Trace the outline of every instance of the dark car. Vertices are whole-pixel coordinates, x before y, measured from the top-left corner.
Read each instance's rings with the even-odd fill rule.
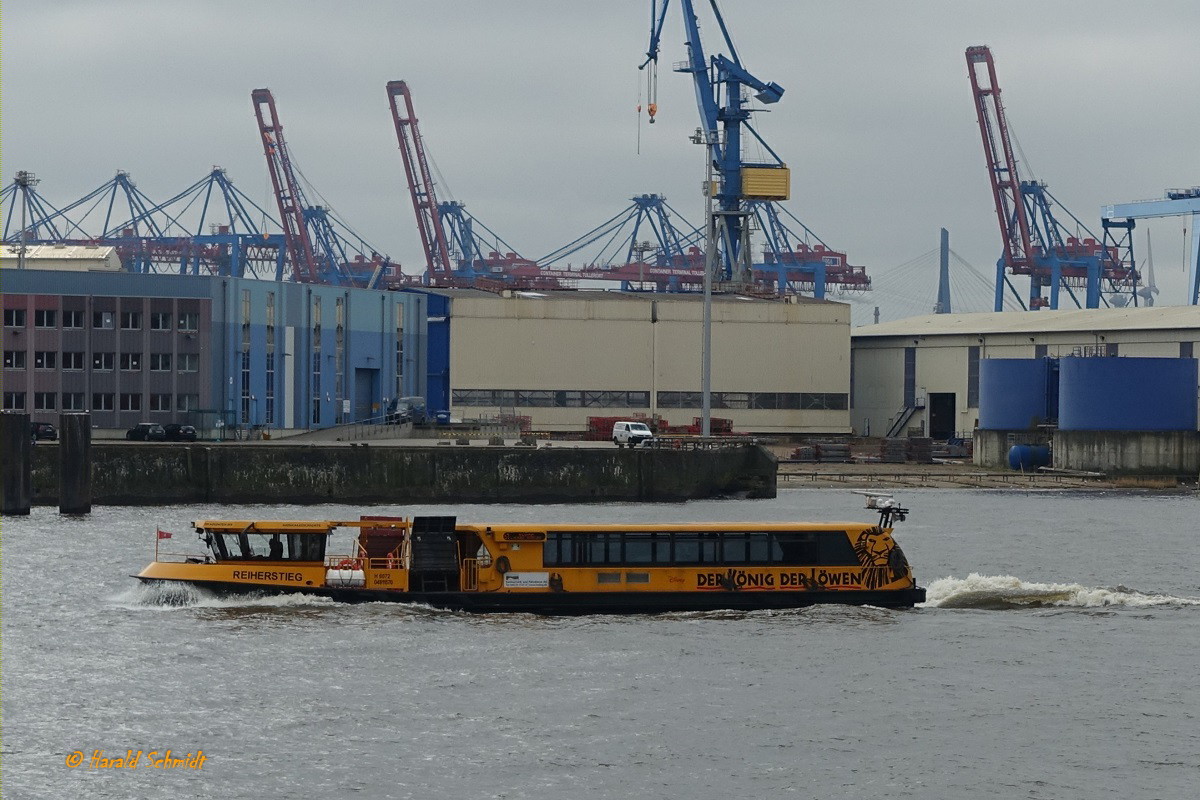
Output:
[[[32,440],[43,440],[56,441],[58,438],[58,432],[54,425],[46,422],[30,422]]]
[[[152,423],[144,422],[137,425],[126,433],[126,439],[136,441],[165,441],[166,435],[163,426],[157,423]]]
[[[166,441],[184,441],[193,442],[197,440],[197,433],[195,427],[190,425],[175,423],[171,423],[163,426]]]

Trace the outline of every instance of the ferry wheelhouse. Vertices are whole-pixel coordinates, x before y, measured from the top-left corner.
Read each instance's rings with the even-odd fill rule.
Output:
[[[889,498],[870,497],[867,505],[880,511],[880,523],[700,523],[637,525],[613,524],[463,524],[454,517],[364,517],[349,521],[283,521],[203,520],[194,525],[208,552],[200,555],[170,554],[157,549],[155,560],[136,576],[143,581],[185,582],[221,593],[300,592],[351,602],[384,601],[419,603],[439,608],[481,612],[523,612],[553,615],[790,608],[826,603],[908,607],[925,600],[925,590],[917,586],[906,558],[892,537],[892,523],[908,513]],[[331,543],[334,532],[344,528],[358,531],[347,549],[338,552]]]

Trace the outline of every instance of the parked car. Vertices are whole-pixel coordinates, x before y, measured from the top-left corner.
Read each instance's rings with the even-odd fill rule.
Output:
[[[184,441],[193,442],[197,440],[197,433],[195,427],[190,425],[175,423],[171,423],[163,426],[166,441]]]
[[[144,422],[137,425],[126,433],[126,439],[136,441],[165,441],[166,435],[164,428],[161,424],[155,423]]]
[[[653,438],[653,433],[646,423],[631,421],[619,421],[614,424],[612,436],[613,442],[621,449],[627,444],[631,447],[636,447],[639,443],[650,442]]]
[[[54,425],[47,422],[30,422],[32,439],[36,441],[43,440],[56,441],[58,438],[58,432]]]
[[[396,424],[411,423],[417,425],[423,425],[429,422],[425,399],[418,396],[392,398],[385,413],[387,424]]]

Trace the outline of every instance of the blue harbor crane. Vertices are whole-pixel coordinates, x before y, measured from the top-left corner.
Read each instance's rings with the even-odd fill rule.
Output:
[[[692,75],[701,123],[694,140],[708,149],[711,168],[716,178],[705,187],[717,205],[711,224],[716,253],[712,267],[715,279],[747,285],[752,282],[750,235],[752,210],[749,205],[752,201],[787,200],[790,189],[790,173],[786,165],[754,129],[750,122],[752,112],[743,96],[745,88],[753,91],[756,99],[765,104],[775,104],[785,92],[777,83],[761,80],[743,66],[715,0],[708,0],[729,54],[706,57],[701,41],[697,16],[692,0],[679,0],[686,33],[687,60],[677,65],[675,71]],[[655,78],[662,30],[671,0],[652,0],[650,42],[641,69],[650,68],[651,86],[648,109],[652,122],[657,111]],[[742,152],[746,135],[756,140],[774,160],[768,163],[749,163],[744,160]]]
[[[19,230],[11,228],[11,207],[4,231],[4,241],[44,244],[107,245],[116,248],[124,270],[141,273],[208,274],[280,279],[283,265],[283,236],[262,231],[254,219],[268,220],[268,214],[233,185],[222,168],[216,167],[206,176],[164,202],[156,203],[138,189],[126,171],[117,172],[115,177],[60,210],[32,190],[34,181],[18,179],[4,194],[3,202],[18,202],[28,219]]]
[[[1154,200],[1102,206],[1102,217],[1107,225],[1111,223],[1119,225],[1124,221],[1131,229],[1135,219],[1190,215],[1191,225],[1190,248],[1191,252],[1188,264],[1187,305],[1200,305],[1200,187],[1167,190],[1165,198]],[[1152,302],[1152,294],[1143,294],[1149,306]],[[1149,286],[1153,286],[1152,279]]]
[[[648,283],[660,290],[695,289],[703,280],[703,232],[688,222],[659,194],[642,194],[631,198],[630,205],[599,225],[538,260],[537,264],[547,274],[562,278],[570,273],[557,272],[571,255],[582,255],[587,279],[621,280],[623,290],[641,289]]]

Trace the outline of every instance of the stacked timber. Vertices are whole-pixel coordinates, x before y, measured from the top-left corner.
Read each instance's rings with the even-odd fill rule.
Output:
[[[850,445],[846,443],[826,443],[822,442],[815,445],[818,460],[823,463],[849,463],[852,461],[850,451]]]
[[[932,463],[933,459],[933,440],[928,437],[912,437],[908,439],[907,456],[909,460],[918,463]]]
[[[883,463],[903,463],[906,461],[908,452],[907,438],[888,438],[881,441],[880,450],[880,461]]]
[[[805,445],[794,448],[790,456],[790,460],[804,462],[817,462],[817,452],[815,447],[810,445]]]

